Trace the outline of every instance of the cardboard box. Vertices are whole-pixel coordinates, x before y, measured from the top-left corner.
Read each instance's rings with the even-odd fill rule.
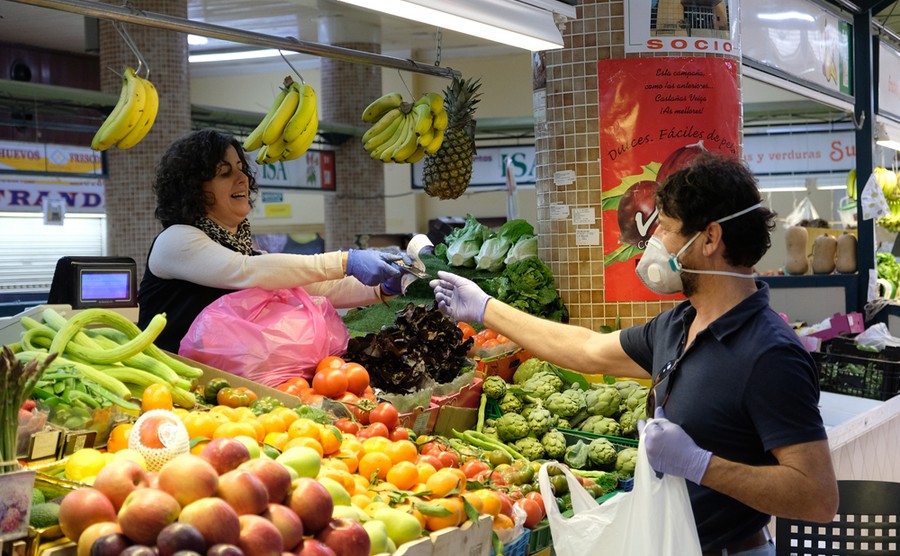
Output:
[[[496,358],[488,359],[476,359],[477,366],[475,371],[485,378],[495,375],[499,376],[508,382],[512,382],[513,375],[517,367],[526,360],[532,357],[531,353],[524,349],[521,349],[511,354]]]
[[[482,515],[477,522],[468,521],[460,526],[446,528],[430,534],[429,538],[424,538],[403,544],[394,552],[392,556],[489,556],[491,552],[491,537],[493,520],[490,516]]]
[[[434,427],[434,432],[449,438],[453,438],[453,429],[460,432],[474,429],[476,425],[478,412],[477,408],[470,408],[451,406],[446,405],[441,407]]]
[[[410,412],[399,414],[400,426],[412,429],[416,435],[430,434],[434,429],[441,407],[433,404],[429,408],[418,407]]]

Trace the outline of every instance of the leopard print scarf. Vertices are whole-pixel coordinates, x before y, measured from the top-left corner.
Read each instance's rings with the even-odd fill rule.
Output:
[[[251,232],[248,220],[243,220],[238,226],[237,233],[233,234],[211,220],[207,217],[202,217],[194,224],[213,240],[222,245],[248,256],[253,254]]]

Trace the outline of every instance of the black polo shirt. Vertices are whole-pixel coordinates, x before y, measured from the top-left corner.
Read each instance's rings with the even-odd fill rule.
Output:
[[[683,428],[699,446],[727,460],[753,465],[773,465],[778,463],[770,451],[774,448],[825,439],[826,433],[818,407],[819,394],[816,364],[800,343],[795,333],[769,305],[768,284],[757,282],[758,290],[697,335],[692,345],[681,351],[696,312],[687,300],[645,324],[622,330],[620,342],[626,353],[655,377],[668,362],[678,359],[677,367],[656,389],[656,400],[661,403],[668,388],[669,396],[665,406],[666,417]],[[716,491],[687,481],[692,506],[703,551],[720,549],[727,544],[741,540],[763,527],[771,517]]]

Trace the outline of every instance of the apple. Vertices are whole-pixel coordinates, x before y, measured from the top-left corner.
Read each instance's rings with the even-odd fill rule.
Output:
[[[100,491],[91,487],[82,487],[68,493],[60,503],[59,514],[59,522],[62,533],[73,542],[77,542],[83,531],[92,524],[102,522],[116,522],[116,510],[110,500]]]
[[[239,469],[235,469],[220,476],[216,494],[234,508],[239,515],[252,514],[260,514],[267,508],[269,501],[269,494],[264,483],[251,472]]]
[[[203,556],[203,555],[194,551],[190,550],[181,550],[173,554],[173,556]]]
[[[219,475],[223,474],[236,468],[242,463],[251,459],[249,451],[245,445],[240,441],[230,437],[219,437],[211,440],[201,451],[199,456],[209,462],[216,470]]]
[[[369,537],[371,546],[370,549],[370,554],[380,554],[388,552],[388,543],[389,539],[386,525],[382,522],[377,520],[372,520],[361,523]]]
[[[243,551],[236,545],[224,543],[220,543],[210,547],[206,552],[206,556],[244,556]]]
[[[181,511],[181,506],[174,497],[164,491],[150,488],[138,488],[127,497],[118,513],[118,521],[123,532],[136,544],[143,544],[152,546],[161,530],[171,523],[176,521]]]
[[[112,532],[99,537],[91,545],[90,556],[119,556],[127,547],[131,545],[131,541],[123,534],[119,532]]]
[[[309,538],[304,540],[302,545],[295,551],[296,556],[336,556],[335,552],[332,549],[322,542],[314,538]]]
[[[281,533],[272,522],[258,515],[241,515],[239,519],[240,523],[240,536],[238,545],[246,556],[281,556],[284,547]]]
[[[299,477],[315,478],[319,473],[321,466],[321,456],[313,449],[306,446],[294,446],[287,449],[275,459],[280,463],[293,469]]]
[[[91,548],[95,540],[105,535],[112,533],[120,533],[121,529],[116,521],[108,521],[95,523],[87,527],[78,538],[76,548],[76,556],[89,556],[91,552]]]
[[[149,487],[149,482],[146,471],[135,461],[126,459],[117,459],[107,464],[97,473],[92,486],[101,492],[112,502],[114,509],[118,511],[127,496],[135,489],[141,487]]]
[[[283,540],[283,549],[289,551],[294,549],[303,540],[303,527],[302,522],[295,512],[288,507],[280,504],[270,503],[266,511],[260,515],[272,522],[280,532]]]
[[[351,505],[347,506],[335,506],[331,516],[334,518],[343,518],[352,519],[361,523],[371,520],[370,519],[369,515],[362,509],[356,506]]]
[[[250,455],[251,459],[258,458],[260,457],[261,453],[259,442],[254,438],[244,435],[240,435],[233,437],[237,440],[241,441],[247,448]]]
[[[156,539],[156,545],[159,556],[171,556],[177,552],[185,550],[190,550],[201,554],[205,554],[207,548],[205,539],[199,530],[191,524],[183,522],[173,522],[162,529]]]
[[[234,545],[238,545],[240,527],[238,515],[232,507],[225,501],[219,498],[211,497],[195,501],[185,506],[182,510],[178,520],[195,526],[202,534],[208,546],[211,546],[222,543]]]
[[[121,552],[119,556],[158,556],[157,552],[152,548],[148,546],[144,545],[131,545]]]
[[[272,459],[264,458],[256,458],[243,463],[237,469],[248,471],[260,479],[265,486],[268,492],[268,499],[269,503],[280,504],[284,502],[291,487],[292,477],[286,466]]]
[[[289,498],[289,506],[300,518],[303,524],[304,534],[309,535],[315,535],[325,527],[331,519],[334,506],[333,500],[327,489],[315,479],[302,477],[292,482],[292,491]]]
[[[332,520],[316,535],[316,539],[320,540],[333,550],[336,556],[369,556],[371,544],[369,535],[360,523],[348,519],[338,518]]]
[[[164,464],[158,474],[158,488],[172,495],[182,507],[198,499],[209,497],[215,494],[219,480],[219,475],[215,467],[205,459],[197,455],[189,453],[180,455]]]
[[[351,503],[351,497],[349,493],[343,485],[335,479],[328,477],[321,477],[317,479],[329,492],[332,497],[335,506],[349,506]]]
[[[380,509],[374,512],[373,518],[384,523],[387,529],[389,539],[395,543],[398,547],[407,542],[420,538],[422,533],[422,525],[416,517],[409,513],[388,507]]]

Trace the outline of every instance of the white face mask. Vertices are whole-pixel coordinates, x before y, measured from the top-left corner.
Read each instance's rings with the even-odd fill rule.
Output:
[[[641,280],[650,290],[662,295],[676,293],[682,291],[681,272],[687,272],[698,274],[705,274],[731,276],[742,278],[754,278],[757,274],[745,274],[721,271],[683,269],[679,258],[703,232],[698,232],[675,254],[669,253],[660,238],[655,235],[651,237],[643,254],[636,268],[636,273]],[[761,202],[750,207],[717,220],[717,224],[743,215],[761,207]]]

